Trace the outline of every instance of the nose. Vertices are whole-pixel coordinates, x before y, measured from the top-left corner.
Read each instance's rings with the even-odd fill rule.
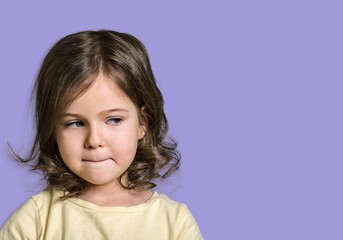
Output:
[[[93,126],[89,127],[89,132],[88,130],[87,136],[85,140],[85,148],[90,149],[95,149],[99,147],[103,147],[104,146],[104,142],[102,136],[101,129],[98,129],[100,128],[96,126]]]

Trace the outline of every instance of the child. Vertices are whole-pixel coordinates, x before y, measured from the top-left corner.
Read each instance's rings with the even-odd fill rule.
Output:
[[[28,158],[22,158],[14,154],[20,161],[30,163],[33,169],[42,171],[48,184],[48,188],[30,198],[13,214],[0,231],[0,239],[8,240],[17,239],[80,239],[84,240],[113,239],[146,239],[151,240],[178,239],[197,240],[203,238],[191,213],[184,204],[175,202],[164,195],[151,190],[155,186],[154,179],[166,177],[178,169],[180,156],[176,149],[176,142],[167,136],[168,124],[163,108],[163,97],[156,84],[146,50],[141,42],[131,35],[112,31],[101,30],[80,32],[65,37],[55,44],[44,60],[35,84],[36,104],[36,138]]]

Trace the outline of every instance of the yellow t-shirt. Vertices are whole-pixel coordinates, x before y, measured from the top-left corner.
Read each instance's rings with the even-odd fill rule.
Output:
[[[61,239],[66,240],[100,240],[104,239],[109,240],[156,240],[170,240],[174,239],[197,240],[203,239],[197,224],[188,208],[184,204],[173,201],[164,195],[154,192],[153,196],[146,202],[136,206],[128,207],[101,207],[79,199],[71,198],[63,201],[59,199],[62,193],[52,189],[46,189],[26,201],[9,219],[0,231],[0,240],[57,240]]]

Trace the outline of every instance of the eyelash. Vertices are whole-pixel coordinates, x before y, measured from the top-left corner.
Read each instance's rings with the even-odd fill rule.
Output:
[[[117,126],[118,125],[122,123],[123,119],[118,117],[114,117],[110,118],[105,122],[111,125]],[[112,122],[114,123],[109,123]]]
[[[84,126],[84,123],[82,121],[76,120],[78,121],[74,121],[66,123],[66,127],[71,128],[79,128]],[[79,124],[83,125],[81,126],[76,126]]]
[[[80,128],[84,126],[85,125],[84,122],[80,121],[81,120],[77,120],[75,121],[74,121],[66,123],[66,127],[71,128]],[[107,119],[106,123],[113,126],[116,126],[122,123],[123,119],[121,118],[116,117],[112,117],[112,118]]]

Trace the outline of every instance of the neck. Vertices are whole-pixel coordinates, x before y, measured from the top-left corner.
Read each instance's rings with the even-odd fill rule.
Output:
[[[90,202],[99,206],[134,206],[145,202],[152,196],[153,192],[149,190],[145,190],[139,191],[126,189],[121,186],[119,182],[117,184],[105,185],[97,185],[89,184],[86,189],[85,193],[77,197],[83,200]]]

